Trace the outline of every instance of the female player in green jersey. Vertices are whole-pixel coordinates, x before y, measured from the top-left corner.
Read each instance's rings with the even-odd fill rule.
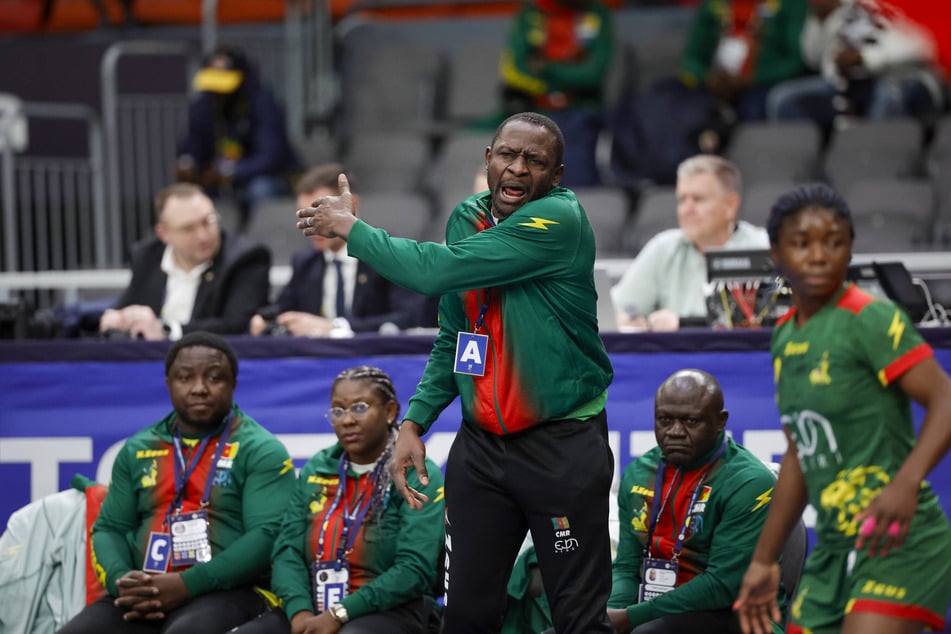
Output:
[[[925,478],[951,447],[951,381],[900,306],[867,293],[846,281],[854,234],[850,210],[840,195],[825,185],[805,185],[785,194],[773,205],[768,225],[773,260],[793,291],[793,307],[774,329],[771,346],[778,408],[789,441],[769,513],[735,605],[745,633],[771,632],[767,617],[780,618],[775,598],[779,577],[777,560],[787,536],[809,502],[817,511],[816,540],[791,607],[790,633],[909,634],[927,629],[942,631],[951,595],[951,526]],[[912,399],[926,410],[917,440],[911,409]]]

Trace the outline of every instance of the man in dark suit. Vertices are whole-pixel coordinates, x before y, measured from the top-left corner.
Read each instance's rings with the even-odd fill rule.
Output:
[[[160,191],[155,200],[156,218],[155,235],[135,245],[131,257],[132,280],[113,308],[106,310],[100,319],[100,331],[119,330],[148,340],[177,339],[184,333],[201,330],[224,334],[245,334],[250,316],[268,300],[271,254],[267,248],[241,235],[231,235],[221,230],[219,217],[210,198],[195,184],[177,183]]]
[[[275,305],[270,312],[274,323],[279,329],[292,335],[315,337],[363,332],[376,332],[385,324],[389,323],[400,329],[418,326],[436,326],[435,301],[391,283],[369,266],[347,255],[346,244],[342,239],[312,236],[312,245],[292,255],[292,277],[280,294]],[[317,198],[329,195],[339,195],[338,174],[346,171],[340,164],[330,163],[314,167],[301,178],[296,187],[298,207],[307,207]],[[270,332],[268,320],[259,313],[251,319],[249,327],[251,334],[258,335]],[[358,207],[358,197],[354,196],[355,214]]]

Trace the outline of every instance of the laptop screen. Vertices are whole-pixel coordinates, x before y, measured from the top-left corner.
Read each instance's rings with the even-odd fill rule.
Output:
[[[771,258],[769,249],[720,249],[707,249],[705,253],[707,264],[708,281],[713,282],[719,280],[746,281],[761,281],[773,278],[776,274],[776,270]]]

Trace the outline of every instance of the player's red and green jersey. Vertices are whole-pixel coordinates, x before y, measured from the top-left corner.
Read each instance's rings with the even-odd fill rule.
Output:
[[[723,440],[722,433],[714,449],[682,470],[666,464],[659,507],[663,505],[653,533],[650,554],[652,558],[671,560],[679,531],[686,521],[686,534],[680,557],[676,589],[642,603],[637,602],[644,548],[648,537],[657,472],[662,454],[657,446],[627,466],[621,481],[618,496],[620,529],[617,555],[612,566],[612,592],[607,605],[612,608],[626,608],[633,627],[667,615],[694,610],[720,610],[732,606],[767,515],[775,480],[769,469],[746,449],[728,438],[723,454],[703,481],[695,503],[688,509],[695,488]]]
[[[212,560],[182,570],[182,577],[191,595],[251,584],[263,578],[267,571],[272,545],[294,487],[295,473],[286,448],[278,439],[234,405],[232,429],[215,470],[207,509]],[[126,441],[115,460],[108,492],[91,533],[93,564],[100,581],[112,595],[117,596],[116,580],[129,571],[142,569],[150,532],[167,532],[166,515],[175,497],[173,426],[176,416],[173,411],[167,417],[137,433]],[[226,418],[212,434],[187,481],[181,512],[198,510]],[[184,437],[183,443],[190,453],[197,445],[197,439]],[[190,465],[193,456],[185,453]]]
[[[780,321],[773,332],[771,348],[777,392],[776,397],[782,422],[795,440],[810,502],[817,511],[817,536],[828,547],[853,548],[857,531],[855,517],[897,472],[914,446],[915,436],[910,399],[896,382],[904,373],[933,354],[903,310],[890,301],[878,299],[850,284],[802,326],[797,326],[794,309]],[[938,508],[938,500],[926,482],[919,491],[918,509]]]
[[[542,198],[525,205],[496,225],[491,222],[489,194],[474,195],[462,201],[454,210],[447,224],[446,245],[395,238],[358,221],[351,231],[348,243],[349,254],[361,259],[399,285],[429,295],[440,294],[440,329],[420,384],[404,417],[428,429],[445,407],[459,394],[464,418],[495,434],[514,433],[544,421],[595,416],[602,408],[614,373],[598,332],[593,271],[595,255],[595,238],[584,210],[571,190],[556,187]],[[483,306],[488,306],[480,333],[488,335],[484,377],[453,373],[458,332],[472,332]]]
[[[420,511],[411,509],[390,483],[385,500],[385,510],[381,513],[371,509],[360,526],[348,558],[350,573],[350,595],[341,601],[351,618],[387,610],[433,592],[439,562],[445,541],[445,505],[442,474],[437,465],[426,458],[430,481],[427,487],[422,486],[413,467],[406,472],[409,485],[430,498]],[[347,472],[345,493],[335,510],[333,503],[340,485],[339,462],[343,450],[339,443],[314,455],[301,470],[296,489],[274,548],[272,579],[272,589],[281,599],[288,618],[301,611],[316,611],[313,601],[311,565],[320,550],[318,546],[322,526],[326,523],[321,561],[335,560],[343,526],[344,503],[352,511],[352,504],[364,493],[370,495],[372,473],[357,474],[352,469]]]

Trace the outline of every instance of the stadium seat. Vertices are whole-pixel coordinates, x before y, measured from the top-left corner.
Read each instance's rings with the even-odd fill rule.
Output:
[[[738,124],[733,131],[725,156],[739,168],[744,181],[748,184],[764,181],[812,181],[818,176],[821,145],[820,129],[813,123],[805,121],[774,122],[747,122]]]
[[[641,248],[655,235],[661,231],[678,227],[676,212],[676,189],[672,186],[651,186],[642,192],[638,201],[635,213],[625,232],[624,247],[628,257],[634,257]]]
[[[618,187],[596,187],[576,188],[574,192],[585,210],[595,235],[597,247],[597,258],[627,257],[623,245],[623,230],[630,216],[630,199],[626,192]]]
[[[933,184],[928,180],[875,179],[871,180],[856,180],[843,194],[851,209],[856,235],[853,251],[858,252],[906,252],[929,249],[933,246],[936,217],[935,212],[935,194]]]
[[[855,120],[842,127],[837,127],[832,135],[824,161],[824,175],[841,192],[851,189],[852,184],[857,180],[880,179],[913,178],[922,175],[922,154],[923,132],[921,125],[917,120],[909,118],[898,118],[879,121]]]

